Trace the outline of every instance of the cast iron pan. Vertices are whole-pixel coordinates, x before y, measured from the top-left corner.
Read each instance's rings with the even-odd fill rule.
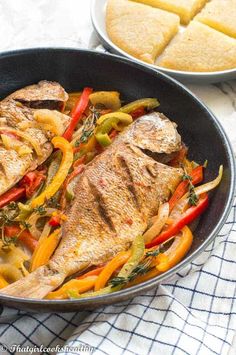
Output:
[[[186,258],[178,265],[164,274],[137,286],[108,295],[88,299],[59,301],[24,299],[0,295],[0,302],[4,305],[11,306],[29,311],[73,311],[73,310],[94,308],[99,306],[123,301],[145,292],[163,281],[168,279],[198,256],[214,238],[224,223],[231,208],[234,190],[234,158],[230,144],[220,124],[210,111],[190,92],[182,85],[165,75],[150,68],[120,57],[84,50],[46,48],[48,49],[38,49],[22,50],[0,54],[0,97],[2,98],[17,89],[44,79],[58,81],[68,92],[81,90],[84,86],[90,86],[97,90],[117,90],[121,93],[123,101],[131,101],[139,98],[150,97],[157,97],[162,105],[158,109],[178,124],[178,129],[185,143],[189,146],[190,157],[201,163],[208,159],[208,168],[206,174],[206,180],[212,180],[218,173],[219,164],[224,164],[224,176],[220,185],[211,195],[210,206],[201,219],[195,232],[194,242],[190,251]]]

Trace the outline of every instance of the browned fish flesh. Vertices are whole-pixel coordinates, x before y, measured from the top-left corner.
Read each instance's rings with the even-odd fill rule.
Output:
[[[23,104],[28,107],[35,108],[35,109],[44,108],[61,111],[65,106],[65,104],[68,99],[68,95],[64,89],[60,84],[56,82],[52,82],[44,80],[39,82],[38,84],[34,84],[18,90],[13,93],[4,99],[7,100],[12,99]]]
[[[0,102],[0,195],[1,195],[13,186],[28,172],[34,170],[48,158],[52,152],[53,148],[51,141],[52,138],[55,134],[43,128],[43,126],[35,126],[35,114],[40,112],[45,114],[46,112],[53,113],[57,118],[63,128],[63,133],[69,122],[70,118],[58,111],[53,110],[45,111],[45,109],[37,110],[27,107],[17,100],[13,99],[15,93],[13,93],[11,98],[9,97]],[[44,84],[41,88],[41,107],[47,107],[47,103],[44,103],[43,99],[48,97],[48,88],[45,81]],[[34,150],[31,140],[39,147],[38,152]],[[58,89],[58,103],[61,99],[60,90]],[[30,89],[30,96],[33,100],[33,89]],[[36,90],[35,98],[39,98],[38,88]],[[53,98],[56,100],[56,91]],[[10,134],[15,131],[15,136]],[[49,83],[49,88],[51,87],[51,83]],[[45,93],[43,92],[44,87]]]
[[[168,127],[172,123],[166,118],[158,114],[153,114],[151,120],[145,116],[139,119],[117,138],[107,150],[95,158],[85,169],[81,176],[76,188],[75,195],[72,205],[66,213],[68,218],[63,227],[61,242],[48,264],[37,269],[26,277],[1,290],[1,293],[21,297],[42,298],[62,284],[65,278],[89,267],[107,262],[120,251],[128,249],[137,235],[143,234],[147,227],[150,219],[156,214],[161,203],[167,201],[170,195],[180,181],[183,173],[182,169],[173,168],[158,162],[144,153],[140,147],[146,150],[152,149],[156,152],[171,154],[176,146],[178,150],[181,143],[174,124],[175,138],[169,145],[163,132],[166,123]],[[166,143],[156,140],[160,133]],[[134,145],[130,138],[135,133]],[[148,125],[152,126],[152,131],[148,129]],[[164,125],[159,124],[161,119]],[[157,120],[155,125],[155,116]]]

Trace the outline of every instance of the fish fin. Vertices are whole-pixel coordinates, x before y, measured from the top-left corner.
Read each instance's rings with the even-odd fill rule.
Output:
[[[23,298],[35,298],[40,299],[44,298],[47,294],[55,289],[63,283],[65,276],[61,274],[53,272],[47,265],[40,267],[30,274],[23,278],[15,282],[0,290],[0,294],[8,295]]]

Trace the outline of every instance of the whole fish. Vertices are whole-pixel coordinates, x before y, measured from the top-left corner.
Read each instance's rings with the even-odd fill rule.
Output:
[[[86,167],[77,184],[74,199],[72,205],[66,213],[68,218],[62,229],[62,238],[53,256],[47,265],[40,267],[26,277],[2,289],[0,293],[21,297],[42,298],[62,284],[67,277],[89,267],[107,262],[119,252],[128,249],[137,235],[143,234],[147,228],[150,218],[157,214],[160,204],[168,200],[170,194],[181,180],[183,173],[182,169],[174,168],[158,162],[145,153],[151,153],[171,155],[179,150],[181,145],[181,140],[175,125],[168,120],[164,115],[153,113],[137,120],[125,131],[119,135],[112,144],[103,153],[96,157]]]
[[[57,110],[62,108],[68,98],[67,94],[59,83],[42,81],[44,82],[21,89],[15,92],[0,102],[0,196],[13,186],[28,172],[34,170],[48,158],[52,152],[53,148],[51,140],[55,134],[45,129],[41,126],[35,126],[35,113],[39,114],[40,112],[46,114],[49,112],[44,109],[55,109],[55,111],[51,111],[55,116],[63,129],[63,133],[69,122],[70,118]],[[38,148],[37,152],[32,145],[32,141]]]

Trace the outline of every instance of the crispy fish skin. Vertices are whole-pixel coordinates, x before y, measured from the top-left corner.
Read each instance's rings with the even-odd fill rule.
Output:
[[[0,102],[0,134],[7,132],[7,129],[12,128],[29,136],[39,145],[42,154],[40,156],[36,154],[29,142],[28,142],[23,139],[17,141],[18,146],[27,147],[32,151],[21,156],[16,149],[6,149],[0,139],[0,195],[1,195],[17,183],[27,172],[35,170],[42,163],[51,155],[53,148],[51,141],[54,134],[41,128],[31,127],[31,124],[35,122],[34,113],[36,110],[26,106],[21,102],[13,98],[15,94],[17,98],[16,92]],[[47,91],[51,88],[51,83],[46,85],[47,81],[41,84],[33,85],[29,91],[30,95],[26,95],[24,96],[33,101],[36,100],[41,99],[41,108],[48,107],[47,100],[50,97]],[[59,116],[65,130],[70,120],[68,116],[56,111],[55,113]],[[57,83],[52,83],[57,87],[58,97],[57,97],[55,92],[51,99],[54,98],[55,102],[59,102],[62,98],[60,92],[63,88],[59,89]],[[20,92],[25,90],[27,94],[28,94],[28,88],[19,90]],[[38,90],[37,85],[40,87],[40,96]],[[11,141],[15,140],[12,136]],[[47,101],[43,101],[44,97]],[[34,93],[34,89],[35,87],[35,96]]]
[[[61,242],[48,264],[37,269],[32,274],[1,290],[3,294],[34,298],[42,298],[62,284],[66,277],[94,265],[98,265],[108,261],[120,251],[128,249],[136,236],[145,231],[148,225],[149,219],[157,213],[160,204],[168,200],[171,191],[175,189],[182,177],[184,171],[160,163],[145,154],[139,147],[127,141],[126,135],[134,129],[132,125],[127,131],[122,134],[107,150],[98,156],[85,168],[77,185],[73,204],[66,213],[68,218],[63,226]],[[140,118],[136,132],[137,141],[141,141],[143,136],[143,129],[141,129],[142,118]],[[149,148],[147,135],[145,149]],[[160,127],[156,124],[156,136]]]
[[[4,100],[12,99],[23,104],[28,107],[37,109],[41,108],[45,108],[57,110],[61,111],[65,104],[68,99],[68,95],[64,89],[59,83],[42,80],[38,84],[34,84],[18,90],[13,93],[5,98]]]

